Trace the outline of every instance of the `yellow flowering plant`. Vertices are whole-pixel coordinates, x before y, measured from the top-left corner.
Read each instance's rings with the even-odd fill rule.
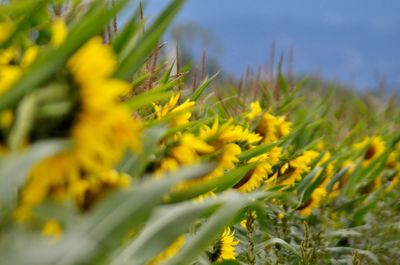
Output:
[[[400,176],[399,126],[394,122],[374,115],[383,122],[373,128],[362,122],[355,124],[337,117],[349,115],[336,106],[345,99],[318,98],[312,104],[307,96],[310,91],[288,84],[280,68],[273,80],[253,80],[248,84],[211,83],[218,76],[204,77],[198,85],[190,86],[178,62],[171,62],[162,56],[160,42],[163,34],[183,4],[184,0],[172,0],[153,22],[145,27],[142,6],[123,23],[117,22],[118,14],[133,1],[63,1],[9,1],[0,7],[0,264],[268,264],[326,264],[351,261],[350,251],[374,263],[396,260],[396,253],[360,242],[358,235],[368,232],[372,238],[394,245],[399,237],[384,234],[387,222],[381,226],[380,212],[393,223],[400,222],[394,204],[398,203]],[[358,98],[346,103],[352,115],[363,121],[359,110],[352,108],[353,103],[363,104]],[[385,111],[400,118],[399,107]],[[244,88],[255,98],[242,96]],[[372,233],[367,227],[382,227]]]

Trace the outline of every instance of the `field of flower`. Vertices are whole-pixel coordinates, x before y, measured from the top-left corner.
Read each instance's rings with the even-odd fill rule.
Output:
[[[238,85],[217,80],[218,73],[208,78],[203,72],[193,81],[190,66],[179,65],[179,57],[173,62],[168,61],[160,44],[164,33],[185,1],[172,0],[164,11],[151,22],[145,22],[140,6],[122,26],[116,21],[117,15],[130,1],[69,1],[23,0],[3,1],[0,7],[0,264],[169,264],[400,264],[400,110],[398,101],[371,95],[360,95],[338,89],[318,90],[305,79],[290,83],[279,69],[273,76],[252,78]]]

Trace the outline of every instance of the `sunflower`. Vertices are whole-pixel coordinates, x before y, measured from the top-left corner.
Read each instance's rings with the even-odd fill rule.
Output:
[[[326,192],[325,188],[321,187],[317,187],[313,192],[309,200],[306,202],[298,209],[301,216],[308,216],[312,213],[313,209],[318,208],[321,204],[322,201],[325,197],[327,193]]]
[[[385,143],[382,138],[382,137],[378,136],[375,136],[371,137],[367,137],[362,141],[361,142],[354,145],[355,150],[360,150],[364,149],[365,151],[363,157],[363,166],[367,166],[368,165],[377,158],[381,156],[385,150]]]
[[[272,166],[267,162],[259,162],[256,167],[245,175],[234,187],[235,188],[242,192],[250,192],[256,189],[261,186],[261,185],[264,181],[265,177],[271,172]]]
[[[221,143],[227,143],[236,142],[247,143],[251,146],[261,141],[262,137],[258,134],[249,131],[249,129],[241,125],[237,125],[233,124],[233,119],[229,119],[229,120],[220,126],[218,116],[214,121],[212,127],[204,125],[200,128],[199,137],[206,141],[215,141],[216,144]]]
[[[187,165],[199,163],[202,156],[206,155],[210,158],[215,158],[218,163],[214,170],[203,178],[211,178],[219,176],[226,170],[234,169],[236,163],[239,161],[238,156],[241,152],[241,147],[236,143],[241,142],[249,142],[253,143],[255,135],[253,135],[246,129],[238,125],[232,125],[231,120],[219,127],[218,119],[215,119],[214,124],[210,127],[204,124],[200,129],[197,137],[195,134],[187,133],[183,133],[175,134],[176,145],[168,150],[168,156],[160,161],[160,167],[167,169],[170,168],[175,168],[174,164]]]
[[[250,112],[247,113],[246,118],[250,121],[254,120],[255,119],[262,113],[262,109],[259,102],[257,101],[250,103]]]
[[[163,159],[171,162],[171,158],[177,162],[182,165],[187,165],[199,163],[201,154],[208,154],[213,152],[216,149],[201,139],[190,133],[184,133],[175,135],[176,141],[176,145],[170,149],[170,157]]]
[[[313,160],[316,159],[319,153],[315,151],[310,150],[308,151],[304,151],[303,154],[284,164],[282,166],[277,173],[276,177],[279,184],[290,187],[297,181],[301,180],[303,174],[308,172],[311,170],[310,165]]]
[[[117,63],[117,59],[110,46],[102,44],[101,38],[95,37],[87,42],[68,62],[68,68],[72,74],[75,81],[79,87],[80,97],[80,112],[77,116],[76,121],[72,129],[72,136],[76,145],[75,149],[77,157],[81,166],[88,170],[100,170],[112,168],[119,160],[127,148],[136,151],[140,151],[140,140],[141,122],[131,116],[130,110],[120,101],[120,97],[129,91],[129,85],[123,81],[110,78],[116,67]]]
[[[59,200],[70,199],[74,201],[81,210],[89,210],[94,203],[111,189],[122,188],[129,185],[129,177],[114,171],[114,168],[128,149],[138,153],[140,146],[141,122],[137,119],[132,118],[130,110],[119,99],[129,89],[129,85],[123,81],[110,78],[116,67],[117,60],[110,46],[103,45],[101,38],[95,37],[82,46],[69,60],[67,67],[72,76],[73,82],[72,86],[77,87],[79,98],[78,107],[74,114],[74,120],[68,132],[73,144],[72,148],[41,161],[31,169],[29,178],[21,193],[20,204],[15,214],[17,220],[25,220],[31,217],[30,210],[48,197]]]
[[[153,104],[154,110],[155,108],[156,117],[159,119],[167,115],[177,104],[180,97],[180,94],[178,93],[176,94],[171,96],[171,97],[168,103],[163,106],[160,106],[154,103]]]
[[[235,240],[234,235],[234,231],[232,231],[229,227],[225,229],[223,233],[218,240],[214,247],[212,252],[208,253],[209,257],[212,262],[218,261],[229,260],[234,260],[236,256],[236,252],[235,247],[239,242],[238,240]]]
[[[248,163],[256,162],[257,163],[254,169],[247,174],[239,183],[234,186],[237,188],[242,192],[250,192],[260,187],[272,172],[272,167],[279,162],[279,157],[280,159],[282,149],[279,147],[274,147],[270,152],[251,158]]]
[[[158,104],[153,103],[153,105],[157,119],[161,119],[169,114],[177,116],[172,119],[171,126],[177,126],[182,125],[188,123],[190,118],[193,114],[188,110],[191,108],[195,105],[195,102],[191,101],[188,99],[184,102],[182,104],[178,105],[178,101],[181,96],[179,92],[171,97],[169,101],[166,105],[162,106],[156,105]]]
[[[269,143],[274,142],[283,137],[289,134],[291,129],[291,123],[287,121],[285,117],[283,116],[275,116],[267,112],[262,115],[262,116],[260,121],[256,129],[256,132],[261,135],[263,139],[263,143]]]

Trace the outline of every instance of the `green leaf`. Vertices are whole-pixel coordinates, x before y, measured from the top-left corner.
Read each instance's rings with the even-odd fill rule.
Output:
[[[365,215],[372,211],[376,206],[377,202],[377,200],[376,198],[372,198],[374,199],[370,202],[369,202],[364,206],[358,206],[353,216],[352,225],[353,226],[357,226],[362,224],[364,220]]]
[[[169,80],[172,70],[175,64],[175,63],[174,61],[164,74],[161,78],[159,82],[162,84],[166,84]]]
[[[217,73],[212,76],[213,77],[208,78],[208,77],[204,80],[202,84],[200,84],[198,88],[194,91],[193,95],[190,97],[190,101],[197,101],[205,90],[210,84],[218,75],[220,73]]]
[[[208,201],[203,203],[186,202],[170,206],[166,206],[159,209],[147,223],[145,227],[141,230],[139,234],[118,256],[115,261],[110,264],[116,265],[125,264],[130,264],[135,265],[146,264],[151,258],[156,256],[170,245],[180,236],[187,232],[190,225],[200,217],[207,209],[221,203],[217,201]]]
[[[33,126],[34,122],[35,115],[37,110],[37,96],[34,94],[30,94],[21,101],[17,109],[16,121],[14,123],[11,131],[9,135],[9,145],[11,150],[16,150],[21,147],[22,143],[26,140]]]
[[[138,21],[137,22],[138,18],[137,12],[134,12],[134,13],[126,23],[123,29],[114,39],[112,43],[113,50],[118,54],[119,59],[121,59],[121,55],[123,50],[126,49],[126,45],[133,39],[137,37],[138,30],[142,28],[144,24]]]
[[[270,151],[275,147],[279,145],[281,143],[279,142],[274,142],[276,143],[271,143],[263,144],[251,149],[245,151],[240,154],[239,157],[238,157],[240,161],[245,161],[254,157],[261,155]]]
[[[141,107],[146,106],[163,99],[169,98],[172,94],[172,93],[168,91],[170,90],[177,84],[176,80],[161,85],[158,87],[131,97],[131,98],[126,101],[126,104],[131,108],[136,109]]]
[[[0,13],[2,17],[5,16],[10,16],[11,13],[14,16],[26,15],[27,11],[27,10],[31,10],[37,5],[37,1],[35,0],[20,0],[18,1],[14,1],[10,2],[5,5],[5,4],[0,5]]]
[[[240,181],[247,173],[249,171],[254,168],[255,164],[253,163],[233,169],[233,170],[221,176],[217,177],[207,180],[202,181],[189,187],[179,190],[171,192],[168,197],[168,202],[175,202],[184,200],[196,197],[210,191],[217,192],[223,191],[232,187]]]
[[[327,192],[331,192],[334,186],[337,181],[341,181],[339,180],[348,172],[349,168],[350,167],[346,167],[344,168],[343,168],[336,174],[335,175],[331,180],[327,186]]]
[[[215,119],[211,118],[198,118],[198,119],[191,121],[190,121],[187,123],[169,128],[166,134],[166,136],[171,136],[178,132],[185,131],[193,132],[197,131],[199,127],[203,125],[213,121]]]
[[[282,73],[281,72],[280,70],[278,76],[279,84],[279,88],[285,95],[288,91],[288,85]]]
[[[314,183],[313,180],[316,174],[321,175],[323,174],[322,169],[321,167],[315,167],[311,172],[307,174],[307,176],[303,178],[299,184],[297,185],[296,189],[298,193],[299,195],[300,193],[301,202],[307,201],[309,197],[315,188],[314,186],[312,190],[308,189],[313,185],[310,184]]]

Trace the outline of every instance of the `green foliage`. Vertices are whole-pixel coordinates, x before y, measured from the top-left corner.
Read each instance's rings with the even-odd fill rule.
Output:
[[[161,52],[160,40],[185,1],[173,0],[145,29],[141,3],[118,32],[117,14],[132,1],[27,1],[10,1],[0,7],[0,114],[0,250],[1,264],[341,264],[391,264],[399,260],[400,218],[399,191],[400,171],[400,109],[395,101],[386,102],[372,95],[359,96],[339,87],[323,91],[318,80],[307,79],[296,82],[285,78],[280,61],[276,76],[251,78],[237,85],[216,79],[217,73],[189,87],[185,67],[179,69],[179,58],[170,63]],[[56,21],[61,17],[68,33],[58,44],[54,39],[63,35],[63,29],[54,29]],[[76,69],[80,64],[98,70],[85,76]],[[103,44],[96,43],[85,53],[81,50],[101,35]],[[75,68],[71,66],[80,52],[84,54]],[[29,55],[32,47],[38,51],[28,64]],[[8,75],[15,79],[7,84]]]

